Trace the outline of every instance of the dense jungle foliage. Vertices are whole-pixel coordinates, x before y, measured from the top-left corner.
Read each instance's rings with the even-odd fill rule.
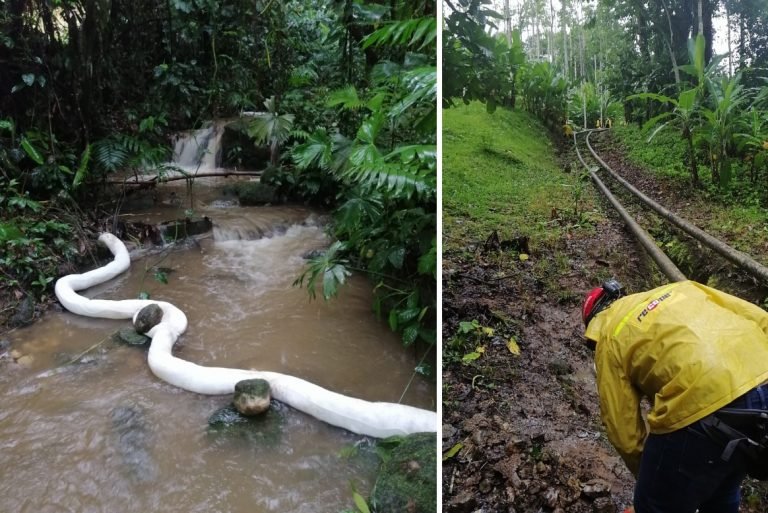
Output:
[[[662,129],[675,131],[688,147],[678,167],[695,186],[709,188],[724,197],[741,197],[768,206],[768,4],[760,1],[704,0],[652,0],[640,2],[620,0],[560,1],[558,10],[542,0],[492,2],[488,0],[445,1],[443,40],[443,105],[478,99],[492,112],[497,106],[522,107],[540,117],[551,129],[569,134],[581,127],[591,128],[630,123],[641,125],[647,138],[652,139]],[[731,194],[734,188],[741,188],[741,193]]]
[[[272,165],[263,179],[292,199],[325,206],[333,212],[332,234],[336,242],[298,281],[330,298],[352,270],[364,272],[376,282],[375,308],[409,345],[418,340],[434,345],[436,314],[436,23],[434,2],[339,0],[304,1],[125,0],[11,0],[0,5],[0,283],[4,320],[20,301],[49,296],[54,278],[71,271],[87,254],[87,243],[104,212],[113,212],[107,181],[114,172],[164,166],[170,159],[170,133],[196,127],[203,121],[253,111],[263,111],[246,130],[255,143],[269,144]]]

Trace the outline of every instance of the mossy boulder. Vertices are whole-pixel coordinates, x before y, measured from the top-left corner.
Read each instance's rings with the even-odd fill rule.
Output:
[[[269,382],[263,379],[248,379],[236,383],[234,393],[233,404],[240,414],[247,416],[253,416],[262,414],[269,409],[271,398],[271,391]]]
[[[116,332],[112,337],[114,341],[122,344],[136,346],[148,346],[151,341],[150,337],[139,333],[134,328],[123,328]]]
[[[141,334],[145,334],[152,328],[161,322],[163,315],[162,309],[158,305],[153,303],[141,309],[137,315],[134,323],[134,327],[137,333]]]
[[[35,315],[35,301],[32,295],[28,295],[17,305],[14,313],[8,322],[8,326],[12,328],[20,327],[28,325],[34,321]]]
[[[389,455],[382,464],[371,497],[371,504],[377,513],[431,513],[437,510],[437,496],[436,433],[417,433],[404,437],[391,437],[379,442],[379,448]]]
[[[232,403],[223,407],[213,413],[208,420],[208,436],[218,442],[243,442],[247,444],[258,444],[270,446],[277,445],[281,438],[287,407],[276,401],[271,401],[270,408],[262,414],[257,416],[246,416],[239,413]]]

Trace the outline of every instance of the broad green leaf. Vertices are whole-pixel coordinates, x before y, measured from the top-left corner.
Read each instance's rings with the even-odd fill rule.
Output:
[[[32,86],[35,80],[35,75],[30,73],[31,74],[23,74],[22,77],[23,82],[28,86]]]
[[[405,324],[414,319],[419,315],[420,311],[421,310],[417,307],[413,308],[409,308],[404,310],[397,310],[397,319],[399,324]]]
[[[449,459],[454,457],[463,447],[463,444],[459,442],[460,443],[457,443],[442,455],[442,461],[445,461]]]
[[[12,224],[8,223],[0,223],[0,242],[6,242],[12,240],[16,240],[22,238],[23,234],[18,227]]]
[[[384,124],[385,119],[382,113],[378,113],[365,119],[361,125],[357,133],[357,139],[363,143],[374,144],[378,135]]]
[[[388,318],[388,322],[389,326],[392,331],[396,331],[398,326],[397,318],[397,314],[396,310],[392,309],[389,314]]]
[[[663,103],[671,103],[676,105],[677,101],[673,98],[663,95],[655,93],[647,93],[640,93],[632,95],[626,97],[627,100],[640,99],[649,99]]]
[[[668,118],[672,117],[674,114],[671,112],[664,112],[648,120],[643,126],[641,130],[646,133],[650,128],[655,126],[661,121]]]
[[[459,324],[459,332],[465,334],[470,333],[476,330],[479,326],[478,321],[474,320],[470,322],[466,321],[461,321]]]
[[[370,513],[370,510],[364,498],[357,492],[353,491],[352,493],[354,502],[360,513]]]
[[[404,247],[396,247],[389,251],[388,256],[388,260],[397,270],[402,268],[406,251]]]
[[[689,89],[691,90],[684,91],[680,93],[678,104],[679,108],[684,109],[682,110],[690,111],[693,107],[697,93],[697,89]]]
[[[462,362],[465,363],[476,360],[481,357],[481,353],[477,352],[471,352],[467,354],[465,354],[462,358]]]
[[[84,179],[86,175],[88,166],[90,159],[92,145],[88,144],[83,152],[80,160],[80,164],[75,175],[72,186],[73,189],[77,189]]]
[[[402,337],[403,345],[407,347],[413,344],[417,338],[418,334],[418,325],[410,325],[404,329]]]
[[[25,136],[21,141],[21,145],[24,150],[28,156],[38,164],[42,165],[44,162],[43,156],[39,152]]]
[[[429,251],[419,257],[418,262],[418,271],[420,274],[436,276],[436,251],[435,240],[433,239],[432,245]]]

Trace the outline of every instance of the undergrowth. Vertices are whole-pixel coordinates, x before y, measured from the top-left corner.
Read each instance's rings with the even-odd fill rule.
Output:
[[[768,244],[768,192],[764,184],[750,182],[747,168],[735,162],[733,178],[728,186],[720,188],[714,185],[707,175],[710,171],[702,166],[703,179],[701,187],[690,192],[690,200],[678,205],[676,213],[735,248],[746,253],[760,261],[766,262],[761,256]],[[652,175],[688,187],[689,177],[684,161],[685,143],[676,133],[661,131],[650,143],[637,125],[624,125],[613,128],[613,135],[620,143],[630,161],[648,170]],[[673,206],[663,205],[669,209]]]

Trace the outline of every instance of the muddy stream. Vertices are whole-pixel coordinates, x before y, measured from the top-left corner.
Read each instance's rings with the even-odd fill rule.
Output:
[[[74,364],[65,363],[131,323],[88,318],[54,310],[33,326],[8,334],[12,349],[27,357],[22,365],[5,360],[0,368],[0,511],[28,513],[67,512],[337,512],[352,505],[350,482],[364,495],[371,490],[378,463],[366,439],[284,407],[278,409],[279,430],[264,438],[239,436],[209,430],[208,416],[231,401],[231,397],[206,397],[171,387],[152,375],[146,363],[146,349],[105,341]],[[214,222],[213,234],[166,252],[133,253],[131,271],[85,292],[85,296],[112,299],[136,298],[142,291],[182,308],[190,325],[175,347],[175,355],[198,364],[277,371],[298,376],[335,391],[364,399],[397,402],[409,383],[416,359],[371,311],[372,285],[356,275],[335,301],[309,301],[306,290],[291,286],[305,263],[303,254],[329,246],[321,214],[302,207],[238,207],[216,187],[196,185],[195,214],[209,216]],[[178,185],[141,201],[125,204],[123,219],[155,222],[178,217],[189,206],[184,185]],[[402,400],[406,404],[435,409],[435,385],[416,376]],[[155,281],[153,268],[163,267],[169,283]],[[357,443],[362,449],[350,457],[348,449]]]

